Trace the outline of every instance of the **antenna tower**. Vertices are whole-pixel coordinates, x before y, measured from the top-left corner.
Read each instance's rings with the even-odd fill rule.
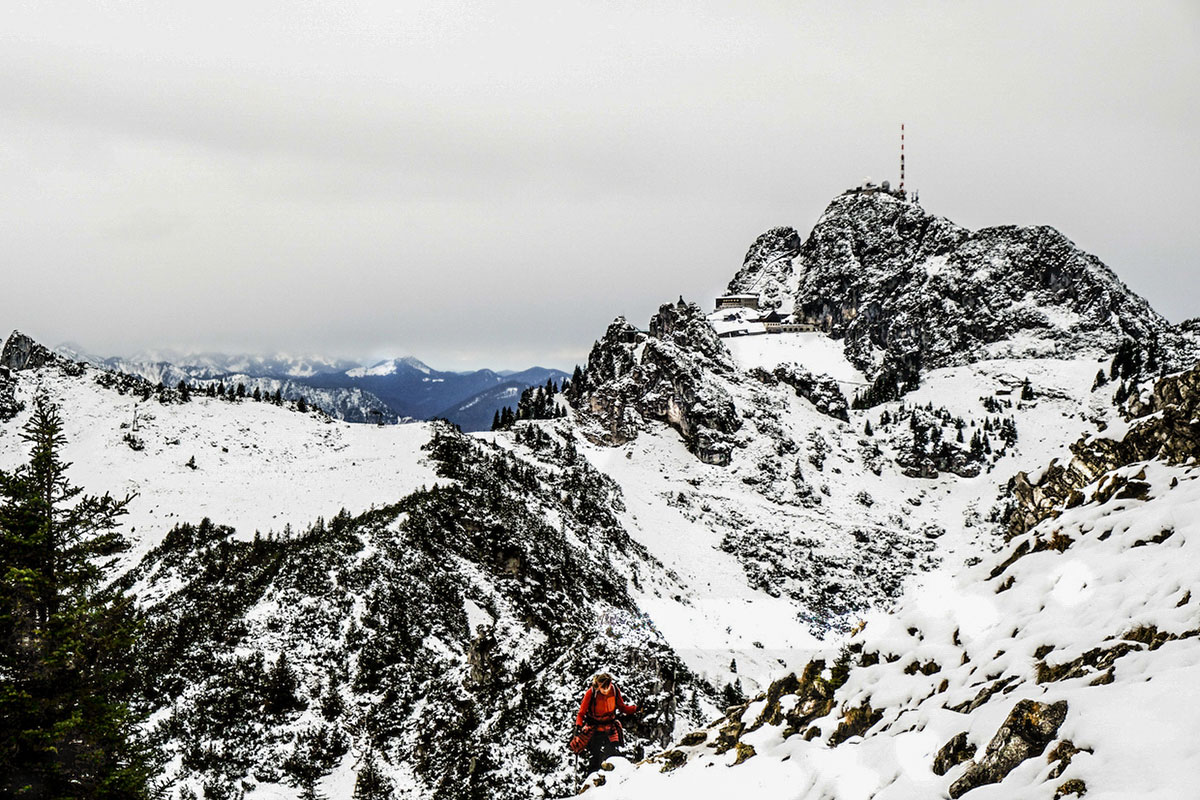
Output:
[[[900,147],[900,168],[899,189],[900,193],[904,191],[905,175],[905,155],[904,151],[905,137],[905,128],[904,123],[901,124]]]

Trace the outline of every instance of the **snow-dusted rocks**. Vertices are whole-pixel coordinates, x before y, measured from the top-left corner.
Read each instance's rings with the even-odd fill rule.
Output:
[[[1200,456],[1200,365],[1181,373],[1165,377],[1154,383],[1144,402],[1136,401],[1136,415],[1126,424],[1116,423],[1112,429],[1081,439],[1071,445],[1072,458],[1064,465],[1056,460],[1034,477],[1020,471],[1011,481],[1014,503],[1008,522],[1011,534],[1023,533],[1044,518],[1058,516],[1063,510],[1082,504],[1088,496],[1082,491],[1092,483],[1091,496],[1092,500],[1144,498],[1149,487],[1141,473],[1127,475],[1113,470],[1142,461],[1160,460],[1170,464],[1183,464]],[[1097,478],[1107,473],[1108,479],[1096,483]]]
[[[981,553],[978,563],[933,572],[908,588],[892,614],[872,613],[842,647],[812,661],[800,678],[789,675],[709,728],[720,734],[678,742],[669,757],[623,773],[596,793],[596,797],[706,796],[751,790],[759,798],[889,800],[936,796],[1053,799],[1092,794],[1125,798],[1189,797],[1200,763],[1194,743],[1200,732],[1200,699],[1193,676],[1200,667],[1200,574],[1193,568],[1200,555],[1200,449],[1188,431],[1178,440],[1168,425],[1150,459],[1110,465],[1081,490],[1081,499],[1019,534],[996,554]],[[1135,495],[1102,492],[1100,488],[1125,479],[1145,487]],[[1154,394],[1179,398],[1180,376],[1160,381]],[[1137,437],[1136,424],[1121,438],[1110,440],[1120,448]],[[752,748],[754,758],[737,757]]]
[[[1024,761],[1042,754],[1049,743],[1053,741],[1067,714],[1067,701],[1059,701],[1050,705],[1027,699],[1018,702],[990,742],[981,758],[968,764],[963,773],[949,788],[950,798],[957,798],[976,787],[1000,782]]]
[[[82,366],[78,363],[59,355],[20,332],[14,330],[6,341],[0,355],[0,366],[12,372],[36,369],[45,366],[52,365],[71,374],[81,374]]]
[[[1170,335],[1170,326],[1096,258],[1081,251],[1054,228],[1005,226],[972,232],[907,201],[885,193],[848,194],[833,200],[805,241],[794,268],[795,276],[785,279],[780,269],[791,258],[751,258],[734,281],[739,291],[758,284],[772,288],[792,282],[797,288],[785,308],[844,342],[848,358],[873,378],[882,364],[881,357],[913,359],[922,369],[958,364],[990,356],[1066,355],[1099,350],[1114,351],[1123,339]],[[765,244],[780,239],[774,230],[759,240]],[[781,248],[757,245],[750,253]]]
[[[681,303],[663,305],[650,322],[648,333],[641,333],[621,317],[611,324],[602,340],[596,342],[589,356],[585,386],[574,394],[576,407],[585,421],[584,432],[607,444],[618,445],[634,439],[647,421],[664,421],[681,434],[690,450],[704,462],[721,465],[729,463],[733,445],[732,436],[741,424],[728,393],[714,376],[731,374],[734,364],[732,356],[706,320],[698,305]]]
[[[747,252],[742,267],[730,282],[727,289],[730,294],[755,293],[760,295],[760,308],[764,310],[777,309],[786,304],[790,305],[794,288],[794,271],[793,262],[801,247],[801,237],[795,229],[790,227],[776,227],[760,235]]]

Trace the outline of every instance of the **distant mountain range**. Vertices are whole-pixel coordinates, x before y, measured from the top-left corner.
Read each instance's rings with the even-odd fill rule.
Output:
[[[467,372],[440,372],[411,356],[381,361],[368,367],[351,361],[316,356],[195,354],[189,355],[167,352],[148,352],[128,358],[96,356],[74,345],[62,345],[55,349],[65,357],[175,387],[181,380],[193,385],[244,384],[248,391],[280,392],[285,399],[296,400],[302,397],[338,418],[352,422],[389,424],[404,421],[445,418],[467,431],[488,430],[495,413],[505,406],[514,406],[523,388],[561,381],[569,375],[561,370],[534,367],[518,372],[483,369]]]

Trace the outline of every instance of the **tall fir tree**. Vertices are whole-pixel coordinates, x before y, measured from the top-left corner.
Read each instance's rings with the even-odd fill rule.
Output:
[[[392,782],[384,773],[380,767],[374,751],[369,749],[358,772],[352,800],[392,800],[394,796],[394,788]]]
[[[65,440],[58,409],[39,398],[21,437],[30,445],[30,462],[12,472],[0,472],[0,796],[47,799],[70,798],[137,799],[150,797],[153,769],[129,705],[133,690],[129,660],[136,641],[136,620],[131,600],[107,582],[113,557],[127,546],[116,527],[131,498],[86,496],[65,477],[69,465],[59,456]]]

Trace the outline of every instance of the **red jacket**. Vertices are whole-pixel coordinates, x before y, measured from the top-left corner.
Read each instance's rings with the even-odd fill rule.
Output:
[[[575,725],[580,726],[587,724],[593,727],[605,728],[614,723],[617,709],[626,714],[632,714],[637,712],[637,706],[625,702],[618,687],[613,682],[610,693],[606,693],[595,687],[589,688],[583,698],[577,716]]]

